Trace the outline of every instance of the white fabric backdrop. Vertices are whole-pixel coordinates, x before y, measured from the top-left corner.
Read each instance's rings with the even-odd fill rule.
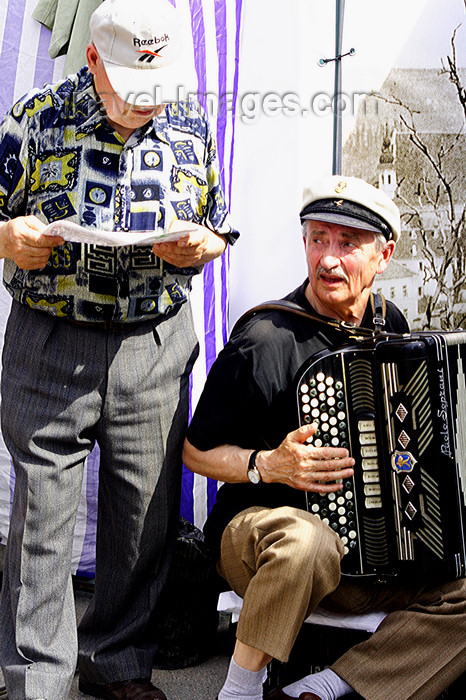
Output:
[[[335,0],[246,0],[244,8],[239,96],[258,93],[260,102],[267,94],[296,94],[306,114],[285,115],[278,110],[271,117],[258,109],[258,120],[241,118],[239,105],[236,123],[235,162],[232,197],[232,214],[244,237],[231,253],[231,323],[247,308],[261,301],[282,296],[304,280],[305,272],[298,216],[303,185],[310,178],[331,173],[333,117],[329,102],[333,94],[334,64],[319,68],[318,60],[335,56]],[[356,54],[342,61],[342,91],[349,106],[343,114],[343,142],[354,126],[356,110],[351,108],[353,96],[357,107],[359,96],[378,91],[392,67],[407,68],[440,68],[440,57],[451,53],[450,40],[454,29],[460,25],[456,43],[459,66],[466,66],[466,17],[464,0],[408,0],[375,1],[371,0],[346,0],[343,37],[343,53],[354,47]]]

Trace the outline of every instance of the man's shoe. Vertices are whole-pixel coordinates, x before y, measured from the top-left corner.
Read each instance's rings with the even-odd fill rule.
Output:
[[[103,684],[97,684],[87,680],[81,676],[79,679],[79,690],[83,693],[96,698],[100,698],[106,700],[167,700],[166,694],[151,683],[150,679],[139,679]]]
[[[296,698],[292,698],[292,697],[284,693],[284,692],[281,687],[277,687],[272,691],[264,695],[264,700],[296,700]]]
[[[281,687],[277,687],[271,692],[264,696],[264,700],[298,700],[290,696],[285,693]],[[299,700],[321,700],[320,697],[310,692],[304,692],[299,695]]]

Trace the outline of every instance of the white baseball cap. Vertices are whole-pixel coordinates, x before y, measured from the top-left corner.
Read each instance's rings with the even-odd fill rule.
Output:
[[[185,91],[196,91],[195,73],[188,50],[191,36],[181,24],[179,11],[167,0],[104,0],[91,16],[90,23],[91,38],[103,62],[110,83],[120,98],[129,103],[149,106],[178,99],[178,89],[181,85]]]
[[[304,189],[302,210],[300,216],[302,222],[309,219],[339,224],[374,232],[381,232],[389,240],[397,241],[401,235],[400,213],[398,208],[386,193],[363,180],[358,178],[335,175],[317,180]]]

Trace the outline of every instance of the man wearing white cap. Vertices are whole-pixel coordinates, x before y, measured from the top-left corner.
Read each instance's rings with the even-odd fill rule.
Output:
[[[305,190],[301,217],[308,276],[304,283],[284,299],[298,306],[299,315],[269,306],[241,320],[212,367],[189,428],[184,450],[184,461],[193,471],[223,482],[205,528],[206,538],[218,556],[216,569],[243,601],[234,653],[218,700],[260,700],[266,664],[273,658],[286,662],[303,622],[319,603],[335,612],[359,613],[382,609],[389,614],[369,640],[345,653],[332,667],[269,694],[270,700],[293,698],[304,700],[332,700],[356,692],[366,699],[433,700],[466,669],[464,638],[466,627],[466,580],[428,584],[424,581],[374,585],[340,578],[340,565],[347,537],[306,509],[305,493],[329,495],[329,510],[343,487],[347,498],[355,462],[345,446],[315,434],[325,424],[310,423],[297,429],[296,375],[306,361],[320,351],[341,346],[349,337],[342,328],[383,326],[385,330],[404,334],[409,327],[394,303],[374,301],[371,290],[375,277],[387,268],[400,235],[399,209],[383,192],[359,179],[334,176],[320,179]]]
[[[167,103],[179,87],[192,88],[178,12],[168,0],[105,0],[92,15],[88,65],[72,76],[25,96],[14,105],[0,127],[0,257],[4,258],[4,283],[13,300],[4,345],[2,381],[2,434],[11,455],[16,477],[0,610],[0,658],[10,700],[67,699],[76,667],[78,646],[70,571],[74,523],[82,486],[84,462],[97,443],[100,449],[99,494],[95,594],[79,629],[80,689],[98,698],[166,698],[150,681],[156,640],[145,629],[165,583],[178,522],[182,442],[187,428],[189,376],[198,351],[189,302],[191,278],[239,236],[230,225],[221,183],[214,139],[204,112],[196,102]],[[63,236],[43,233],[46,226],[65,221],[99,232],[119,232],[136,239],[143,233],[178,234],[178,239],[152,245],[109,246],[65,241]]]

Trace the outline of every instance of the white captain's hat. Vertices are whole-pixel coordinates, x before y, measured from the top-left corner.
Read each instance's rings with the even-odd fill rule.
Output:
[[[300,213],[301,222],[311,219],[331,223],[336,223],[373,232],[380,232],[389,240],[397,241],[401,234],[400,212],[398,208],[386,193],[359,178],[336,175],[320,178],[304,189],[302,209]]]

